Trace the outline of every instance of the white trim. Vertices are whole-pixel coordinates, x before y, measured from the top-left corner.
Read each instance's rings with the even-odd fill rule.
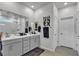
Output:
[[[60,25],[61,18],[59,18],[58,23],[58,41],[60,42]],[[74,15],[70,15],[72,16],[74,21],[76,20],[75,19]],[[61,46],[63,45],[60,43],[58,44],[56,45]],[[75,35],[75,26],[74,25],[74,35]],[[74,49],[74,47],[69,47],[72,48]],[[75,36],[72,38],[74,39]],[[74,24],[75,25],[75,21],[74,23]]]
[[[47,50],[54,52],[55,52],[55,48],[52,48],[52,49],[41,46],[40,48]]]

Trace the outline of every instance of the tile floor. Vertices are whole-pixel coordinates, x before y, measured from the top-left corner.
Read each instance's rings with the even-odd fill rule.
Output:
[[[39,56],[78,56],[78,55],[77,51],[74,50],[70,48],[64,47],[60,46],[62,47],[57,47],[55,51],[56,52],[52,52],[50,51],[46,50]]]

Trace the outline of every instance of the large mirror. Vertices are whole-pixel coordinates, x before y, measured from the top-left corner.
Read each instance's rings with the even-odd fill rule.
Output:
[[[23,32],[24,33],[25,32],[25,28],[28,26],[27,21],[25,24],[25,21],[26,17],[21,15],[16,14],[8,11],[2,10],[0,10],[0,31],[3,32],[12,33],[10,34],[14,33],[18,33]]]
[[[17,29],[16,30],[17,26],[15,22],[17,21],[16,20],[12,18],[11,20],[11,18],[7,18],[3,16],[0,16],[0,32],[4,32],[11,33],[16,33]]]

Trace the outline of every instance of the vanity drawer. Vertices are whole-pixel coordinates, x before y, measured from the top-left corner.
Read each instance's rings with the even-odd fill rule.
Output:
[[[25,47],[29,46],[29,40],[25,41],[24,39],[23,42],[23,47]]]
[[[31,40],[35,39],[35,36],[31,36],[31,37],[28,38],[31,39],[33,39]]]
[[[25,47],[23,49],[23,54],[28,52],[29,50],[29,46]]]
[[[27,38],[23,38],[23,41],[28,41],[29,39],[29,37],[25,37]]]
[[[24,44],[23,46],[24,48],[29,46],[29,42],[28,44]]]
[[[12,40],[8,40],[2,41],[2,45],[6,45],[19,42],[22,42],[22,39],[10,39]]]

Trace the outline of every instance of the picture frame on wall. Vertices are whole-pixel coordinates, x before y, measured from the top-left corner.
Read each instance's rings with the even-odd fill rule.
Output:
[[[46,26],[46,17],[43,17],[43,25]]]
[[[47,16],[47,26],[50,26],[50,16]]]
[[[43,17],[43,25],[46,26],[50,26],[50,16],[47,16]]]

